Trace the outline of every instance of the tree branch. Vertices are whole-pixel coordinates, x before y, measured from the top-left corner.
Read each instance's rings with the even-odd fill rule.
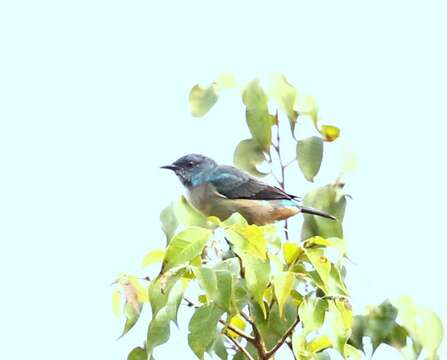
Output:
[[[235,345],[236,348],[246,356],[248,360],[255,360],[248,351],[244,348],[234,339],[231,336],[225,335],[226,338]]]
[[[255,343],[255,338],[250,335],[246,334],[246,333],[230,324],[228,324],[224,321],[220,319],[219,318],[219,323],[223,324],[224,326],[232,331],[246,340],[251,343]]]
[[[293,350],[293,347],[291,341],[286,341],[286,343],[292,353],[294,360],[298,360],[297,359]]]

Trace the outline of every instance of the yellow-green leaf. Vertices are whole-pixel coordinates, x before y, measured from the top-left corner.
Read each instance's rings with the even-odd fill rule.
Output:
[[[313,353],[315,353],[323,350],[331,346],[331,343],[329,338],[325,335],[320,335],[322,336],[317,337],[310,342],[307,347],[307,349]]]
[[[297,96],[297,92],[296,88],[291,85],[287,80],[285,76],[281,74],[277,74],[273,77],[271,93],[272,91],[272,97],[277,103],[280,109],[286,113],[288,117],[291,129],[293,134],[297,120],[298,114],[294,108]]]
[[[218,92],[223,89],[227,89],[236,87],[237,83],[235,78],[233,74],[225,72],[224,72],[218,75],[215,83],[216,85],[216,91]]]
[[[283,243],[283,255],[284,259],[288,265],[292,265],[291,264],[296,262],[296,260],[300,257],[303,252],[303,249],[295,243],[290,242],[287,242]]]
[[[267,249],[267,242],[265,238],[263,233],[262,228],[256,225],[250,225],[236,224],[224,230],[228,240],[228,241],[234,245],[234,250],[238,253],[242,251],[247,253],[260,259],[265,260],[267,257],[266,253]]]
[[[160,219],[162,227],[162,229],[165,234],[167,241],[168,243],[172,237],[175,233],[176,230],[178,226],[178,222],[174,211],[174,203],[172,203],[165,208],[164,208],[160,214]]]
[[[149,252],[144,258],[142,262],[142,267],[144,268],[148,266],[158,262],[162,262],[164,258],[165,252],[165,250],[163,249],[157,249]]]
[[[246,171],[254,176],[261,177],[268,175],[262,172],[257,169],[257,165],[263,163],[266,159],[262,149],[256,141],[252,139],[247,139],[241,141],[237,146],[234,152],[233,161],[236,167]]]
[[[319,108],[317,103],[314,97],[305,95],[302,95],[297,98],[296,104],[296,108],[299,114],[306,115],[311,119],[315,127],[317,128],[318,120],[318,114]]]
[[[308,297],[303,299],[303,301],[300,305],[298,311],[301,320],[303,324],[304,333],[308,334],[313,331],[319,329],[323,324],[325,318],[325,314],[328,306],[327,301],[320,298],[314,299]]]
[[[344,352],[348,359],[358,360],[362,360],[363,358],[362,352],[353,346],[349,344],[346,344],[344,348]]]
[[[331,331],[328,334],[329,337],[334,348],[335,348],[345,357],[345,345],[351,334],[351,330],[353,321],[352,310],[350,304],[344,299],[336,299],[329,302],[329,310],[326,315],[328,325]]]
[[[178,222],[180,224],[187,226],[193,226],[208,227],[208,222],[206,217],[200,212],[190,205],[184,196],[181,196],[178,202],[174,204],[173,211]]]
[[[136,309],[134,304],[130,302],[126,302],[126,303],[124,307],[124,311],[126,318],[126,319],[123,331],[120,337],[124,336],[130,329],[132,329],[138,320],[140,316],[141,310],[141,304],[137,304],[137,305]]]
[[[212,231],[201,227],[190,227],[173,236],[167,248],[162,269],[166,271],[176,266],[187,263],[202,253],[203,249],[210,238],[212,234]]]
[[[331,142],[335,140],[339,137],[340,133],[340,129],[337,127],[330,125],[322,125],[319,130],[320,132],[323,136],[325,141]]]
[[[268,261],[265,261],[243,252],[238,254],[241,257],[245,272],[245,276],[246,284],[248,290],[251,296],[257,301],[261,308],[265,311],[263,301],[263,295],[266,288],[269,282],[270,278],[270,265]]]
[[[242,317],[241,315],[237,314],[230,319],[230,323],[232,326],[241,330],[244,330],[246,326],[246,322],[245,321]],[[238,338],[239,336],[238,334],[231,330],[227,328],[226,331],[226,333],[230,336],[234,338]]]
[[[330,276],[331,268],[331,264],[327,257],[324,256],[324,251],[320,248],[312,248],[310,249],[306,249],[305,253],[311,263],[314,267],[323,282],[324,286],[324,291],[328,294],[328,285]]]
[[[306,348],[307,347],[307,343],[304,334],[296,331],[292,333],[292,348],[296,359],[303,360],[309,360],[311,355]]]
[[[407,296],[403,296],[393,303],[398,310],[398,317],[413,339],[420,343],[429,356],[431,358],[435,358],[443,337],[443,327],[440,318],[432,311],[423,307],[414,304],[411,298]]]
[[[146,287],[142,286],[139,280],[134,276],[129,275],[128,278],[129,283],[132,285],[133,289],[135,289],[138,301],[139,303],[147,302],[149,301],[148,296],[148,290]]]
[[[198,84],[191,89],[189,96],[189,100],[190,104],[191,112],[194,117],[202,117],[211,109],[213,105],[217,102],[218,98],[214,84],[209,85],[211,86],[205,87]]]
[[[273,278],[273,283],[275,296],[278,302],[279,311],[281,319],[283,316],[283,312],[284,306],[286,302],[290,295],[295,283],[295,274],[291,272],[280,272],[275,274]]]
[[[112,294],[112,308],[113,314],[117,317],[119,317],[121,312],[121,294],[120,290],[116,289]]]
[[[305,178],[309,181],[313,182],[314,178],[317,174],[320,168],[323,156],[323,142],[321,138],[314,136],[301,140],[297,141],[296,152],[297,158],[299,166]]]
[[[267,96],[261,87],[258,79],[255,79],[247,85],[243,92],[243,101],[246,107],[246,121],[253,138],[258,144],[262,150],[268,152],[271,144],[271,126],[275,123],[275,119],[268,111],[268,100]]]

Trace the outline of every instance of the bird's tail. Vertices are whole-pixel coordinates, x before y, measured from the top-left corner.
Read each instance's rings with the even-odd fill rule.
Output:
[[[301,212],[305,214],[308,214],[315,215],[330,219],[335,220],[337,220],[335,216],[329,214],[321,210],[310,207],[300,206]]]

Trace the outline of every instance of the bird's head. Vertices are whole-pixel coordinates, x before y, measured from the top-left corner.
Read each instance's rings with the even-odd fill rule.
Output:
[[[170,165],[162,166],[161,168],[170,170],[174,171],[184,186],[189,187],[194,187],[202,184],[208,180],[208,176],[211,172],[217,165],[215,161],[205,156],[198,154],[189,154],[180,158]]]

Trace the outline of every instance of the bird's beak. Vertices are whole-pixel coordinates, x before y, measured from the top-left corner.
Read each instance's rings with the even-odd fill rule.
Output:
[[[166,169],[174,171],[174,172],[178,170],[179,168],[179,167],[173,164],[169,165],[161,166],[162,169]]]

